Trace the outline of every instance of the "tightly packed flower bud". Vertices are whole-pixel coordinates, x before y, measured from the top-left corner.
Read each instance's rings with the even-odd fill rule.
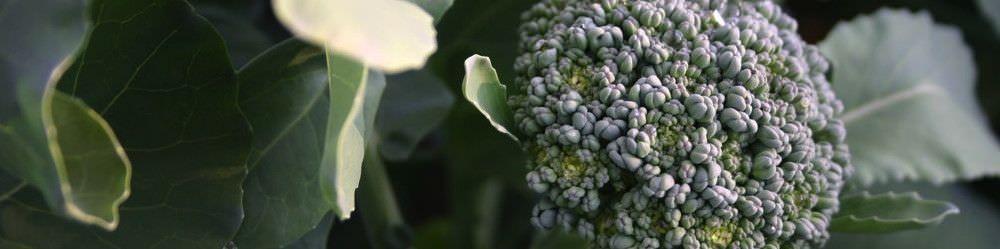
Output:
[[[542,195],[531,220],[538,228],[571,230],[591,240],[599,248],[806,248],[823,244],[830,235],[827,230],[845,179],[851,172],[843,122],[836,118],[844,108],[827,83],[828,62],[814,46],[805,43],[796,33],[797,23],[771,1],[699,0],[543,0],[523,14],[520,35],[521,54],[513,65],[517,74],[509,101],[529,155],[528,187]]]

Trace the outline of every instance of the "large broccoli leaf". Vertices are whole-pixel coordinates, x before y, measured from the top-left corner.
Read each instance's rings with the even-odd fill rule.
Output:
[[[211,23],[224,39],[232,62],[235,66],[241,67],[274,44],[270,37],[260,28],[254,25],[255,22],[253,12],[254,6],[264,1],[249,0],[245,0],[227,4],[207,1],[192,2],[196,8],[196,11],[207,19]]]
[[[273,248],[287,245],[315,227],[331,208],[319,193],[320,185],[318,174],[323,151],[329,105],[327,67],[322,50],[297,40],[288,40],[277,45],[253,60],[239,72],[240,84],[240,106],[255,133],[248,165],[248,175],[244,183],[244,208],[246,215],[234,242],[241,248]]]
[[[867,192],[846,196],[841,198],[840,210],[831,222],[831,230],[837,232],[862,233],[884,233],[923,228],[939,224],[947,217],[959,213],[959,209],[954,204],[942,201],[922,199],[916,192],[910,192],[899,194],[893,192],[871,195]]]
[[[955,28],[935,24],[927,13],[914,13],[896,10],[881,10],[870,16],[861,17],[851,22],[838,25],[820,46],[833,64],[832,86],[844,103],[845,109],[842,117],[848,128],[848,142],[857,171],[854,179],[863,184],[899,180],[918,180],[940,183],[973,178],[1000,173],[1000,146],[990,132],[975,101],[974,84],[975,69],[969,49],[962,41],[961,35]]]
[[[951,248],[974,249],[991,249],[996,248],[996,232],[1000,227],[1000,214],[995,211],[997,206],[989,200],[962,186],[942,186],[923,183],[921,184],[907,184],[877,185],[873,187],[872,192],[901,192],[914,191],[929,199],[943,200],[954,203],[961,208],[961,213],[950,216],[938,225],[918,230],[909,230],[886,234],[834,233],[824,248],[833,249],[873,248],[888,249],[928,249]]]
[[[236,79],[221,39],[215,31],[183,1],[164,0],[122,1],[94,0],[91,7],[93,26],[84,49],[58,83],[58,90],[81,99],[102,116],[115,131],[133,166],[131,197],[120,207],[121,221],[117,229],[112,232],[62,219],[45,209],[36,191],[22,191],[0,204],[4,219],[0,219],[0,230],[4,239],[36,248],[154,248],[166,246],[174,248],[221,248],[235,233],[242,217],[241,189],[250,138],[246,123],[238,109]]]
[[[24,181],[21,187],[29,185],[41,190],[50,208],[60,214],[84,223],[93,224],[111,230],[118,225],[118,206],[128,195],[129,162],[114,135],[103,118],[81,102],[56,91],[55,84],[66,68],[71,53],[81,45],[88,23],[85,19],[85,1],[4,1],[0,17],[0,28],[10,34],[0,38],[0,121],[7,125],[0,125],[0,166]]]
[[[302,39],[352,57],[366,64],[389,73],[394,73],[423,67],[427,59],[436,49],[435,30],[432,16],[413,3],[400,0],[274,0],[273,5],[278,19],[293,33]]]
[[[270,248],[286,246],[315,228],[320,220],[331,208],[338,219],[346,219],[355,208],[355,192],[361,179],[362,159],[372,152],[365,152],[366,143],[374,136],[373,123],[386,82],[383,75],[346,56],[322,50],[298,40],[289,40],[279,44],[253,60],[240,71],[240,105],[255,133],[249,164],[249,174],[244,184],[247,215],[234,242],[241,248]]]

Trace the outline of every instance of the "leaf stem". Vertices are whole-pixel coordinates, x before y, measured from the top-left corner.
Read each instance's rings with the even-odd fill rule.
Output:
[[[388,177],[377,146],[375,142],[370,142],[369,147],[365,154],[360,183],[358,190],[358,210],[366,228],[371,247],[375,249],[396,249],[411,248],[412,233],[404,221],[400,212]]]

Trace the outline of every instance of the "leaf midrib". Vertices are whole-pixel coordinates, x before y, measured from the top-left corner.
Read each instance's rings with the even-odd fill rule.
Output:
[[[269,141],[267,145],[263,149],[259,151],[259,154],[248,167],[248,170],[253,170],[270,150],[280,141],[284,139],[290,131],[302,121],[306,117],[319,101],[322,94],[326,91],[316,91],[317,93],[313,95],[310,101],[302,110],[303,111],[295,115],[297,116],[275,136],[273,140]]]
[[[934,84],[926,83],[922,83],[893,93],[874,101],[868,102],[852,109],[845,110],[841,116],[841,120],[846,124],[850,124],[858,119],[872,114],[901,102],[915,98],[922,95],[932,95],[944,91],[941,87]]]

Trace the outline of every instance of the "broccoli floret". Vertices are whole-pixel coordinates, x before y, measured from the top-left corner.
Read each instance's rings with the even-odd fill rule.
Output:
[[[851,171],[843,121],[836,118],[844,109],[827,82],[828,62],[815,46],[807,44],[796,33],[797,22],[771,1],[681,0],[543,0],[523,14],[520,29],[520,54],[514,65],[517,76],[509,100],[518,130],[526,137],[523,145],[529,156],[527,180],[530,188],[543,196],[533,211],[532,224],[542,229],[563,229],[581,234],[599,248],[805,248],[822,245],[827,239],[831,217],[837,210],[840,191]]]

